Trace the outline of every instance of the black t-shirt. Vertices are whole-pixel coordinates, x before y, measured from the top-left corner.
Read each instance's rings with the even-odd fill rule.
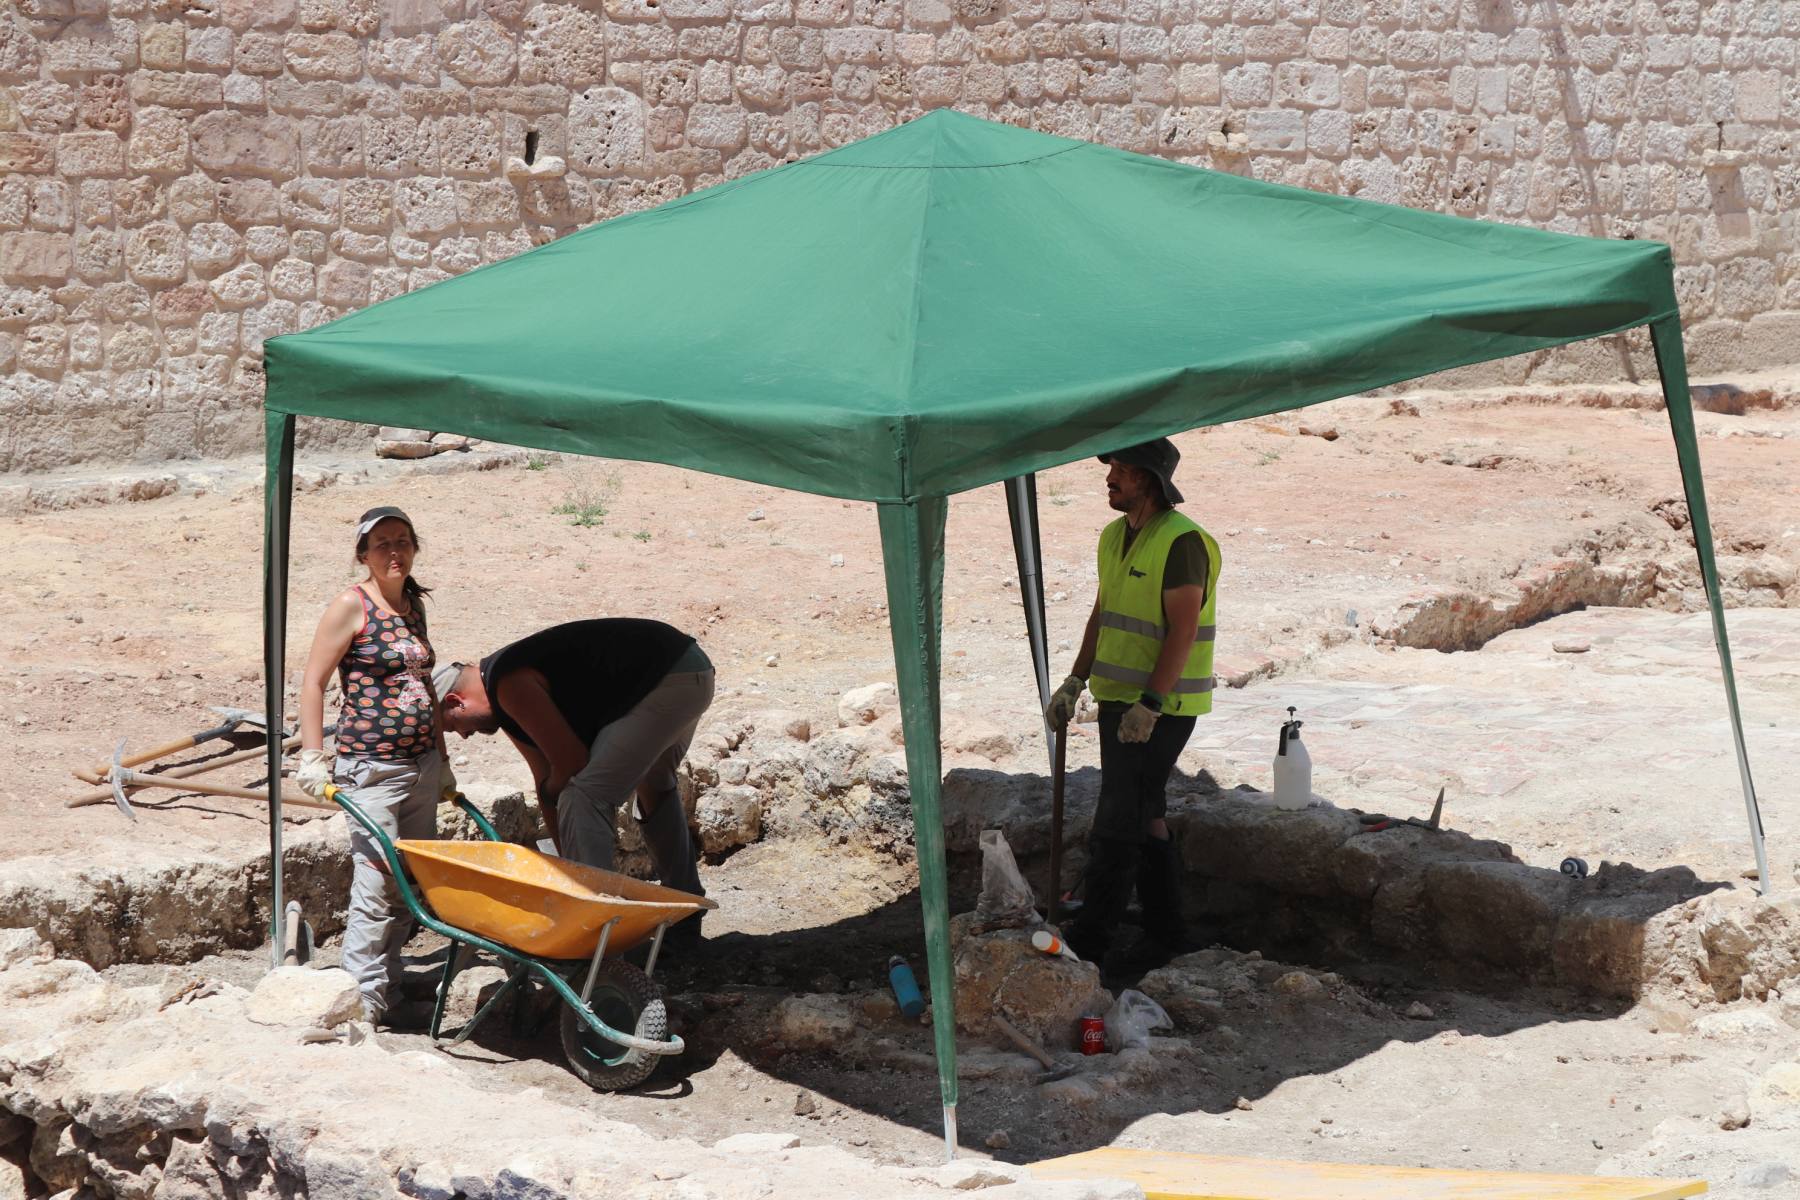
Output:
[[[526,745],[536,745],[498,701],[498,685],[508,674],[521,669],[537,669],[545,678],[556,707],[583,745],[591,744],[601,729],[624,715],[653,690],[696,639],[664,623],[648,619],[608,618],[565,623],[542,631],[505,646],[481,661],[479,670],[500,728]]]

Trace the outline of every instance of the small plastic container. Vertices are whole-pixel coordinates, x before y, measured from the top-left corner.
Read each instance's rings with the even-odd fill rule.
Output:
[[[889,960],[889,977],[891,986],[903,1015],[910,1018],[917,1017],[925,1011],[925,1003],[913,973],[903,957],[896,955]]]

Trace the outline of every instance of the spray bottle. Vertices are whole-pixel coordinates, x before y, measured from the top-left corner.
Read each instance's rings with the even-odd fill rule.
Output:
[[[1294,718],[1295,708],[1290,706],[1287,710],[1290,719],[1281,725],[1278,752],[1273,761],[1274,795],[1276,808],[1288,810],[1304,809],[1311,800],[1311,766],[1310,757],[1300,737],[1302,722]]]

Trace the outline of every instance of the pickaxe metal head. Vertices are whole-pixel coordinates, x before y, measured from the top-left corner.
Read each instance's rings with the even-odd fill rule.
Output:
[[[122,761],[126,740],[122,739],[115,749],[112,768],[107,777],[111,784],[115,803],[128,818],[135,821],[135,811],[127,799],[121,782]]]
[[[266,716],[263,712],[224,706],[209,706],[209,710],[219,715],[233,724],[250,724],[262,727],[266,726]]]

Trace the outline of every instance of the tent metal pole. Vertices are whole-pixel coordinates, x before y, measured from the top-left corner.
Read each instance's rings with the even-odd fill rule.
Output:
[[[1671,428],[1674,436],[1694,541],[1708,603],[1726,696],[1729,718],[1758,877],[1759,893],[1766,898],[1776,888],[1768,867],[1764,830],[1749,764],[1728,638],[1697,443],[1679,317],[1670,316],[1649,325]]]
[[[282,843],[281,772],[285,661],[286,591],[291,519],[295,417],[265,409],[264,644],[265,698],[268,762],[272,967],[281,966],[284,942],[283,848]]]
[[[941,791],[940,698],[943,553],[947,500],[928,496],[911,503],[881,503],[878,512],[913,819],[946,1152],[955,1158],[957,1086],[954,985],[949,934],[949,904]]]
[[[1040,713],[1047,708],[1051,692],[1047,637],[1047,626],[1035,480],[1035,473],[1009,478],[1004,485],[1023,607],[1037,687]],[[1055,733],[1046,718],[1044,724],[1046,743],[1053,767],[1055,759]]]

